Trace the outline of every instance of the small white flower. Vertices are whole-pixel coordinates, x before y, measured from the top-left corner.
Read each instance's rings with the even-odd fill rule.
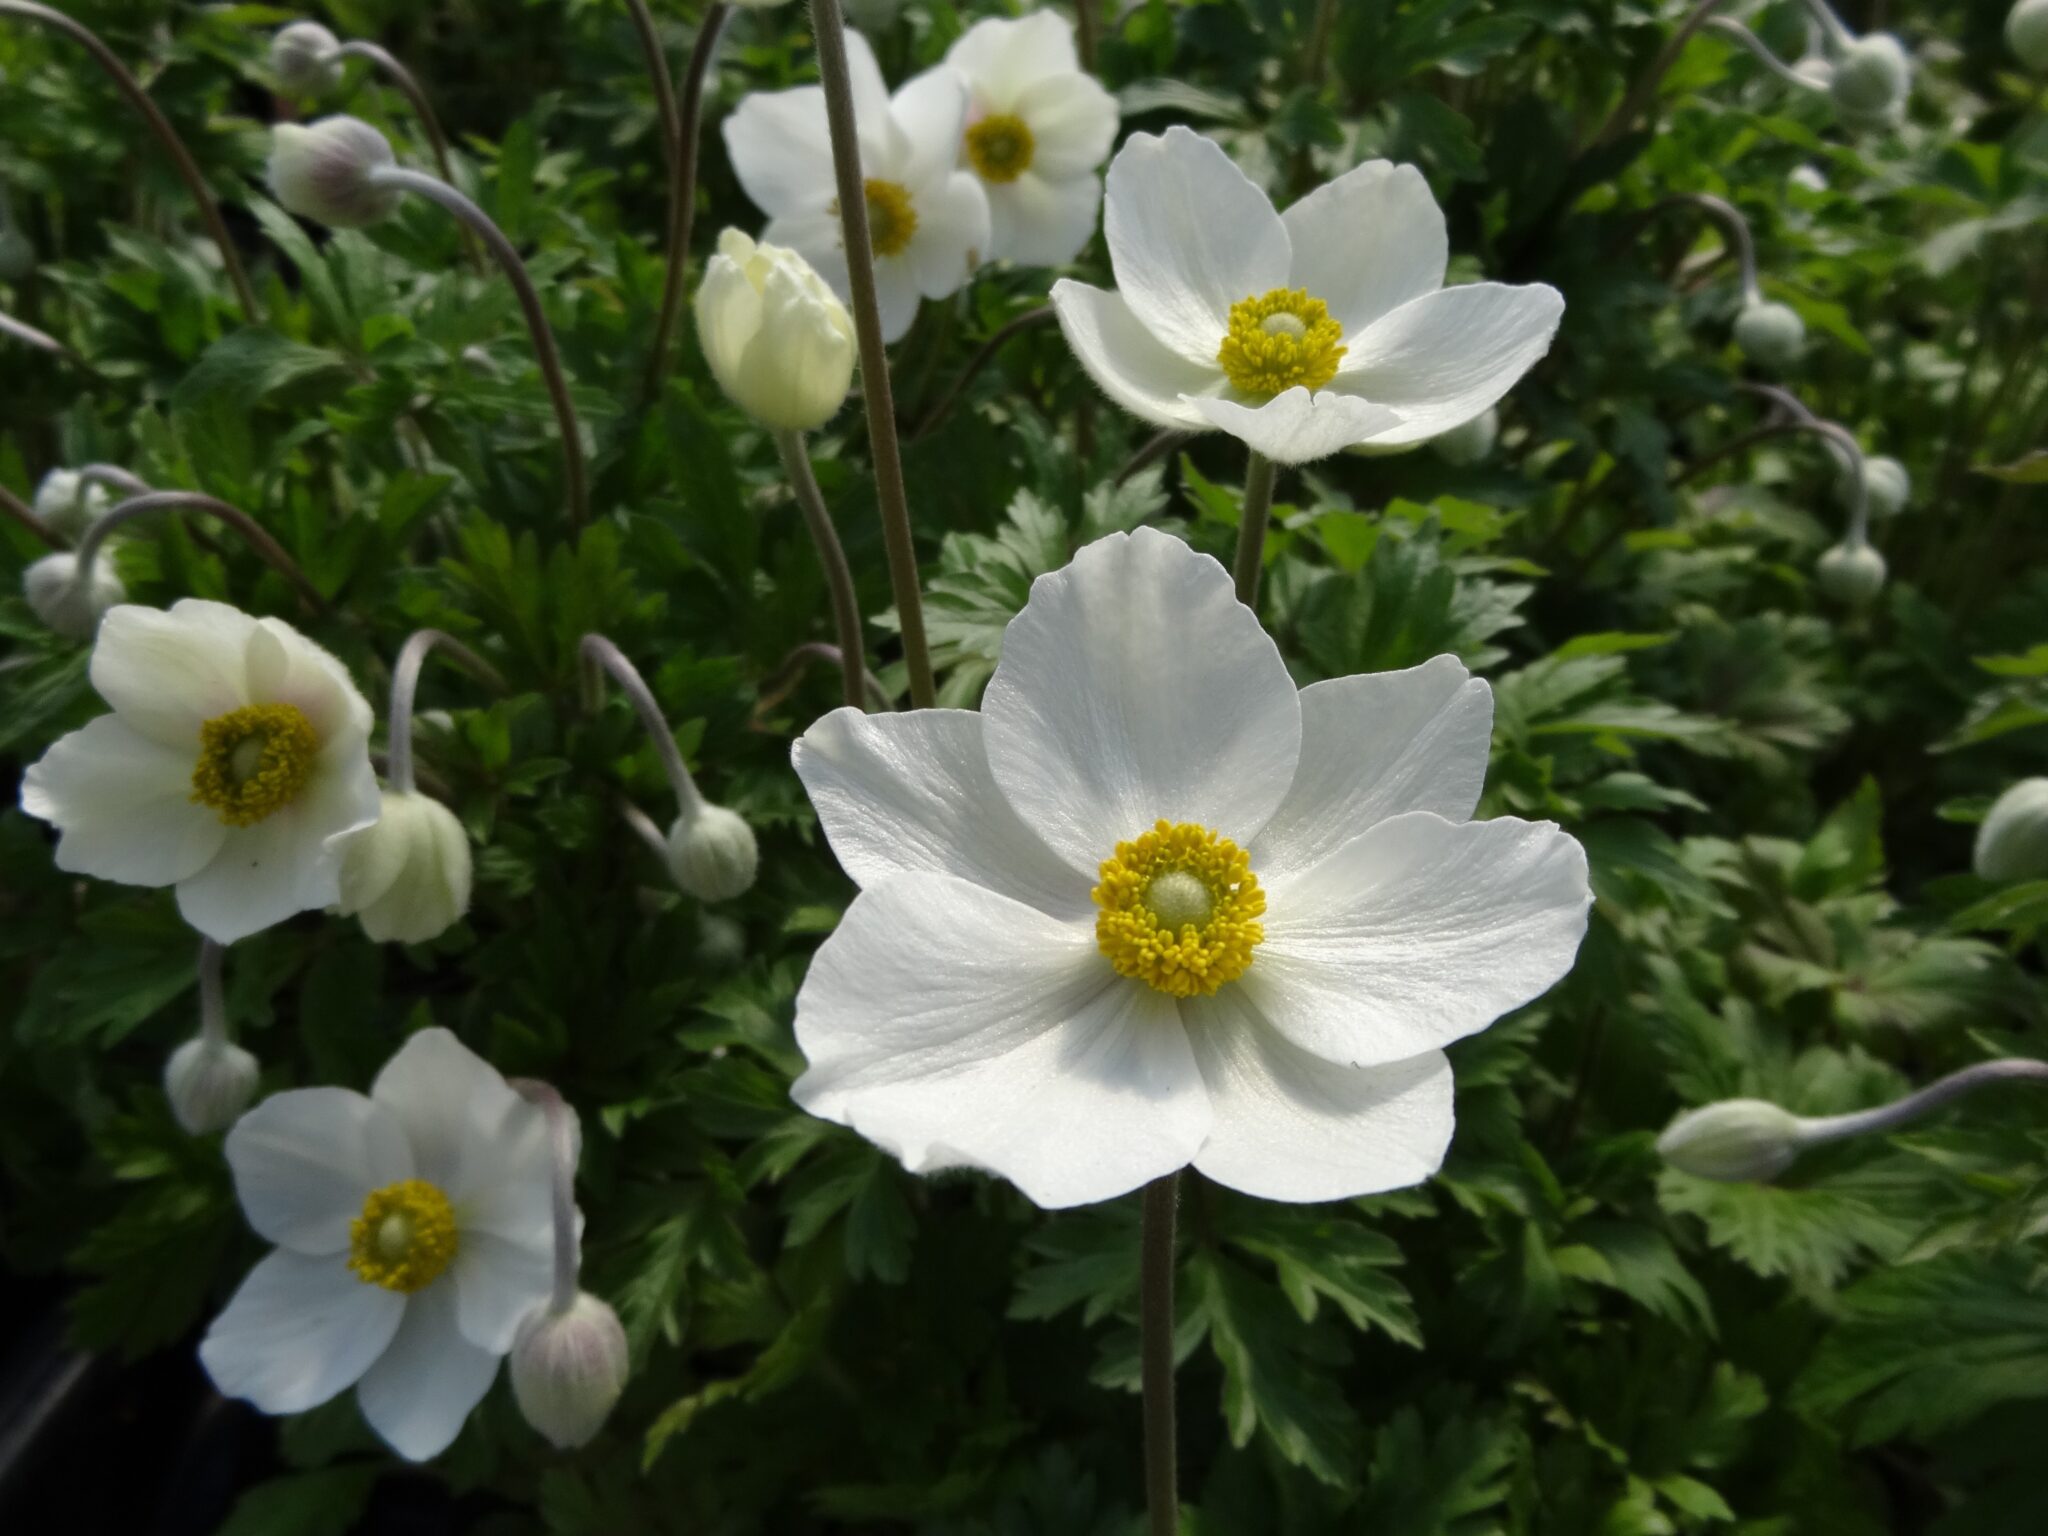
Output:
[[[387,1063],[367,1096],[332,1087],[275,1094],[238,1121],[224,1147],[244,1213],[257,1233],[277,1246],[247,1277],[200,1345],[200,1360],[220,1391],[272,1414],[303,1412],[356,1385],[359,1406],[373,1429],[402,1456],[421,1461],[445,1449],[488,1388],[523,1319],[550,1294],[554,1254],[552,1216],[553,1152],[545,1116],[444,1028],[416,1033]]]
[[[1973,851],[1973,869],[1980,878],[1997,882],[2048,879],[2048,778],[2035,777],[2016,782],[1997,798],[1979,828]]]
[[[967,108],[966,85],[944,65],[908,81],[891,99],[866,39],[849,31],[847,46],[884,340],[894,341],[908,331],[921,299],[950,296],[965,283],[990,249],[989,208],[976,176],[956,167]],[[750,199],[770,217],[761,239],[799,251],[843,300],[850,294],[823,89],[816,85],[748,95],[722,125],[734,171]]]
[[[1047,1208],[1108,1199],[1191,1163],[1208,1177],[1254,1195],[1297,1202],[1341,1198],[1418,1183],[1438,1168],[1452,1131],[1452,1075],[1440,1048],[1539,996],[1571,968],[1591,903],[1583,850],[1552,823],[1470,820],[1487,769],[1491,691],[1449,655],[1407,671],[1328,680],[1297,691],[1277,650],[1218,563],[1146,528],[1087,545],[1063,571],[1040,577],[1004,640],[982,711],[832,712],[803,735],[793,759],[836,855],[861,892],[814,959],[797,1001],[795,1036],[810,1065],[792,1091],[810,1113],[850,1126],[919,1172],[965,1165],[997,1171]]]
[[[375,823],[340,840],[339,914],[358,916],[365,934],[375,942],[427,943],[460,920],[469,908],[472,879],[472,856],[467,834],[454,814],[437,800],[416,791],[386,791],[380,796],[381,811]]]
[[[23,573],[24,597],[39,619],[58,635],[77,640],[91,639],[105,613],[125,600],[126,589],[105,553],[95,555],[89,581],[80,582],[77,556],[70,552],[55,552],[32,563]]]
[[[48,471],[38,485],[33,499],[33,510],[40,521],[53,532],[75,544],[110,505],[103,486],[68,468]]]
[[[1780,372],[1796,363],[1805,345],[1805,325],[1798,313],[1783,303],[1752,298],[1738,313],[1733,328],[1733,338],[1746,359],[1772,372]]]
[[[510,1375],[516,1401],[528,1423],[559,1449],[571,1449],[587,1443],[602,1426],[623,1391],[629,1370],[627,1339],[613,1308],[586,1292],[579,1292],[567,1310],[556,1312],[544,1302],[523,1322],[511,1352]]]
[[[389,143],[379,130],[358,118],[338,115],[322,118],[308,126],[282,122],[273,128],[272,150],[268,164],[268,181],[277,200],[290,213],[336,228],[355,228],[375,224],[390,215],[402,197],[401,191],[374,183],[372,172],[397,163]]]
[[[93,686],[115,711],[58,740],[22,778],[21,807],[59,829],[56,864],[62,870],[138,886],[175,886],[180,914],[200,933],[226,945],[306,909],[329,906],[338,899],[338,838],[376,819],[379,795],[367,751],[372,712],[340,662],[278,619],[256,619],[224,604],[186,598],[166,612],[126,604],[109,611],[101,624],[89,667]]]
[[[341,43],[332,31],[315,21],[300,21],[286,25],[273,35],[269,50],[270,67],[284,93],[303,98],[319,98],[334,92],[342,82],[342,64],[337,52]]]
[[[735,898],[753,886],[757,873],[758,849],[754,832],[742,817],[728,808],[706,803],[678,817],[667,834],[668,860],[671,873],[680,889],[701,901],[714,902]]]
[[[949,50],[945,61],[968,82],[969,100],[963,144],[964,160],[980,180],[991,211],[991,245],[985,256],[1030,265],[1060,265],[1073,260],[1094,233],[1102,196],[1099,168],[1114,142],[1120,116],[1115,98],[1079,66],[1071,21],[1048,9],[1019,19],[987,18],[974,25]]]
[[[2005,23],[2005,37],[2014,55],[2029,70],[2038,74],[2048,74],[2048,0],[2018,0],[2009,13]]]
[[[1672,1166],[1695,1177],[1726,1182],[1766,1181],[1792,1165],[1803,1146],[1804,1120],[1777,1105],[1753,1098],[1717,1102],[1679,1115],[1657,1140],[1657,1151]]]
[[[700,343],[712,373],[726,394],[758,421],[774,430],[811,431],[825,424],[841,408],[850,389],[857,348],[852,320],[845,307],[799,252],[754,241],[738,229],[723,232],[696,294],[695,313]]]
[[[1548,348],[1564,306],[1552,287],[1487,284],[1442,288],[1448,251],[1444,219],[1419,171],[1380,160],[1360,165],[1279,213],[1214,142],[1176,126],[1162,138],[1138,133],[1125,142],[1108,172],[1105,230],[1118,289],[1109,292],[1063,278],[1050,292],[1067,340],[1096,383],[1123,407],[1154,424],[1187,430],[1222,429],[1280,464],[1304,463],[1369,439],[1384,447],[1420,442],[1460,425],[1496,403]]]
[[[251,1052],[223,1038],[202,1034],[181,1044],[170,1056],[164,1072],[164,1087],[176,1121],[189,1135],[203,1135],[226,1129],[245,1111],[258,1083],[261,1068]]]

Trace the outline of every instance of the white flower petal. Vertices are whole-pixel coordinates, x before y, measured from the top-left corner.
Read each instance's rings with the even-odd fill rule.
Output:
[[[786,246],[802,255],[842,302],[849,302],[850,294],[842,226],[836,210],[820,209],[771,219],[762,232],[761,243]]]
[[[143,887],[173,884],[205,867],[219,849],[227,830],[214,813],[190,801],[198,740],[179,750],[139,734],[118,715],[107,715],[58,740],[22,777],[22,809],[58,827],[57,868]]]
[[[1254,865],[1268,881],[1279,871],[1307,868],[1377,822],[1408,811],[1429,811],[1455,822],[1469,819],[1481,793],[1488,764],[1492,721],[1492,691],[1451,655],[1400,671],[1343,677],[1314,684],[1300,691],[1303,731],[1300,761],[1288,796],[1251,849]]]
[[[920,191],[915,205],[919,224],[905,257],[915,272],[918,289],[925,298],[943,298],[957,291],[988,256],[991,242],[989,206],[978,180],[968,172],[956,172]]]
[[[126,604],[110,609],[101,622],[90,665],[92,684],[130,727],[164,745],[196,755],[202,722],[247,705],[246,645],[257,621],[226,604],[185,598],[166,612]]]
[[[1279,874],[1270,882],[1264,941],[1238,985],[1266,1018],[1296,1045],[1336,1064],[1371,1066],[1409,1059],[1473,1033],[1538,996],[1569,972],[1585,929],[1591,899],[1581,845],[1554,825],[1512,818],[1455,824],[1428,812],[1410,812],[1378,823],[1307,870]]]
[[[1447,264],[1448,244],[1444,219],[1422,174],[1413,166],[1377,160],[1364,163],[1312,191],[1281,215],[1292,243],[1291,285],[1323,300],[1349,340],[1391,309],[1441,288]]]
[[[368,1424],[399,1454],[412,1461],[428,1460],[453,1442],[470,1413],[486,1394],[496,1373],[500,1355],[470,1344],[457,1326],[455,1287],[444,1279],[412,1295],[405,1304],[403,1321],[389,1346],[364,1375],[358,1387],[358,1403]]]
[[[1026,607],[1005,631],[1002,656],[983,702],[985,741],[994,778],[1026,824],[1091,881],[1117,842],[1149,830],[1158,819],[1193,822],[1247,847],[1286,795],[1300,751],[1300,707],[1279,652],[1250,609],[1236,600],[1230,576],[1217,562],[1158,530],[1141,528],[1090,543],[1063,570],[1037,578]]]
[[[338,1255],[350,1246],[350,1224],[361,1215],[368,1193],[415,1176],[414,1158],[401,1124],[391,1113],[361,1094],[338,1088],[320,1087],[283,1092],[270,1096],[243,1115],[229,1131],[223,1147],[245,1217],[260,1236],[282,1248],[310,1255]]]
[[[1296,1202],[1344,1199],[1410,1186],[1426,1180],[1440,1165],[1453,1129],[1453,1080],[1447,1058],[1435,1050],[1405,1061],[1360,1068],[1338,1066],[1296,1047],[1258,1015],[1238,988],[1225,988],[1213,997],[1185,999],[1180,1008],[1215,1112],[1215,1123],[1194,1165],[1203,1175],[1232,1188],[1267,1199]]]
[[[1218,144],[1177,125],[1160,137],[1136,133],[1125,142],[1108,171],[1105,228],[1118,289],[1138,319],[1159,341],[1189,361],[1214,367],[1233,303],[1285,285],[1292,260],[1287,232],[1266,195],[1248,180]]]
[[[878,311],[884,343],[892,344],[907,334],[916,316],[921,300],[917,272],[910,251],[900,256],[878,259],[875,263]]]
[[[1068,344],[1091,378],[1113,401],[1140,418],[1161,426],[1201,431],[1209,424],[1189,397],[1224,387],[1220,368],[1193,365],[1160,344],[1132,313],[1121,294],[1063,278],[1052,286],[1051,301]]]
[[[919,74],[900,87],[890,102],[891,114],[904,135],[909,152],[899,168],[901,180],[911,188],[922,188],[947,175],[957,164],[968,106],[967,86],[957,73],[943,64]]]
[[[1018,19],[987,18],[967,30],[949,49],[945,62],[960,72],[974,88],[978,108],[991,113],[1011,113],[1018,94],[1032,84],[1048,77],[1071,76],[1080,70],[1071,21],[1054,11],[1044,10]]]
[[[1025,122],[1034,137],[1030,172],[1057,181],[1093,174],[1107,156],[1114,142],[1120,119],[1116,99],[1091,76],[1075,73],[1041,79],[1027,86],[1008,109]]]
[[[1347,353],[1332,387],[1393,408],[1402,417],[1398,425],[1373,439],[1383,448],[1422,441],[1463,424],[1496,403],[1549,348],[1565,307],[1561,294],[1546,285],[1515,286],[1487,283],[1445,289],[1408,302],[1376,321],[1354,339],[1347,336]]]
[[[534,1308],[550,1299],[553,1280],[552,1227],[547,1228],[541,1241],[514,1241],[488,1233],[465,1229],[450,1274],[456,1293],[458,1326],[467,1342],[498,1355],[510,1350],[519,1325]]]
[[[247,1400],[266,1414],[297,1413],[320,1405],[359,1380],[390,1346],[409,1307],[400,1294],[359,1280],[338,1256],[314,1257],[278,1249],[257,1264],[210,1327],[198,1351],[203,1366],[221,1394]]]
[[[495,1069],[445,1028],[434,1027],[414,1033],[386,1064],[372,1085],[371,1098],[394,1113],[407,1132],[420,1177],[438,1186],[457,1208],[459,1229],[478,1228],[516,1237],[528,1231],[548,1210],[550,1176],[542,1111],[515,1092]]]
[[[862,34],[849,30],[846,37],[851,92],[860,145],[863,176],[902,180],[913,150],[901,124],[897,123],[886,84],[870,44]]]
[[[1024,265],[1058,266],[1073,261],[1094,233],[1102,195],[1101,180],[1090,172],[1055,182],[1033,170],[1006,184],[985,185],[990,216],[991,242],[989,256]],[[1145,342],[1156,348],[1147,332]]]
[[[251,826],[226,828],[220,848],[208,865],[176,886],[179,915],[201,934],[228,945],[303,912],[339,902],[339,851],[328,846],[328,838],[338,829],[318,816],[322,804],[309,793]]]
[[[913,1173],[961,1165],[987,1169],[1011,1180],[1038,1205],[1057,1208],[1113,1198],[1188,1163],[1209,1128],[1210,1110],[1172,1000],[1110,971],[1088,931],[949,876],[908,874],[861,893],[815,957],[798,999],[795,1034],[811,1066],[792,1088],[793,1098],[812,1114],[844,1124],[895,1154]]]
[[[338,659],[282,621],[270,618],[259,620],[248,641],[247,657],[250,699],[261,703],[288,703],[298,708],[313,726],[325,750],[341,742],[367,739],[374,722],[373,711],[344,665]]]
[[[981,716],[973,711],[930,709],[878,716],[843,707],[817,720],[794,746],[792,758],[836,857],[856,884],[866,888],[903,872],[948,873],[1071,922],[1093,919],[1089,883],[1035,836],[1006,801],[989,769]]]
[[[778,92],[748,94],[724,121],[721,131],[735,175],[750,200],[773,218],[814,213],[833,203],[836,193],[823,87],[805,86]]]
[[[1248,405],[1222,398],[1200,398],[1191,402],[1208,423],[1240,439],[1252,449],[1281,465],[1297,465],[1326,457],[1363,441],[1384,441],[1403,419],[1386,406],[1329,389],[1311,396],[1306,387],[1296,386],[1260,404]]]

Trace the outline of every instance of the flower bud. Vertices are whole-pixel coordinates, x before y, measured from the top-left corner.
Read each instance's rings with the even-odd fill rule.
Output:
[[[1809,52],[1790,66],[1792,73],[1816,87],[1825,90],[1831,86],[1834,75],[1834,66],[1823,54]]]
[[[224,1039],[200,1035],[183,1043],[171,1054],[164,1072],[165,1091],[178,1124],[190,1135],[203,1135],[226,1129],[239,1117],[254,1095],[260,1071],[255,1057],[246,1050]]]
[[[2017,782],[2000,795],[1980,825],[1974,846],[1973,867],[1979,878],[1998,882],[2048,879],[2048,778],[2034,777]]]
[[[2018,0],[2009,13],[2005,25],[2005,37],[2012,52],[2025,68],[2037,74],[2048,74],[2048,0]]]
[[[1816,580],[1822,591],[1831,599],[1851,608],[1860,609],[1871,603],[1884,587],[1888,568],[1882,556],[1866,542],[1845,542],[1824,551],[1816,564]]]
[[[559,1450],[581,1447],[595,1436],[623,1392],[628,1373],[628,1346],[620,1321],[610,1306],[586,1292],[580,1292],[568,1309],[556,1314],[549,1303],[541,1303],[522,1321],[510,1355],[510,1377],[515,1398],[526,1421]]]
[[[126,600],[125,587],[104,553],[95,556],[89,579],[81,582],[76,554],[57,551],[34,562],[22,574],[25,599],[38,618],[54,632],[71,640],[92,639],[106,610]]]
[[[763,425],[775,430],[806,431],[824,425],[843,404],[850,387],[856,351],[853,323],[846,309],[804,257],[791,249],[756,243],[740,230],[725,229],[696,294],[695,313],[701,346],[715,378],[730,398]]]
[[[1662,1133],[1655,1146],[1668,1165],[1696,1177],[1727,1182],[1767,1180],[1790,1166],[1801,1150],[1804,1121],[1777,1105],[1753,1098],[1721,1101],[1682,1114]]]
[[[33,510],[44,526],[61,537],[76,542],[108,507],[108,495],[102,486],[69,469],[54,469],[44,476],[34,495]]]
[[[286,123],[275,125],[267,177],[278,202],[292,213],[337,228],[356,228],[376,223],[391,213],[403,195],[396,189],[377,185],[371,177],[376,170],[396,163],[389,143],[376,128],[354,117],[340,115],[323,118],[308,126]]]
[[[1902,107],[1910,86],[1911,65],[1903,46],[1889,33],[1873,33],[1849,42],[1835,67],[1829,88],[1836,109],[1846,117],[1868,122],[1890,115],[1896,107]]]
[[[319,98],[334,92],[342,82],[342,63],[338,56],[339,40],[332,31],[315,21],[298,21],[281,28],[272,38],[269,51],[269,64],[284,94],[305,98]]]
[[[1889,456],[1877,455],[1864,458],[1865,505],[1869,516],[1888,519],[1903,510],[1910,498],[1911,483],[1909,474],[1899,461]],[[1852,468],[1841,475],[1836,485],[1838,500],[1845,509],[1853,507],[1855,499],[1855,476]]]
[[[367,936],[377,942],[424,943],[440,935],[467,912],[471,894],[472,860],[468,837],[454,814],[439,802],[419,792],[384,790],[379,820],[343,840],[339,873],[340,899],[336,909],[342,915],[357,915]]]
[[[1734,340],[1746,358],[1765,369],[1777,371],[1790,367],[1800,357],[1805,341],[1805,326],[1798,313],[1785,304],[1760,299],[1747,302],[1737,316],[1733,328]]]
[[[1429,440],[1432,447],[1439,457],[1453,466],[1463,467],[1478,463],[1491,453],[1498,437],[1499,419],[1497,409],[1490,407],[1479,415]]]
[[[667,837],[669,871],[684,892],[702,901],[712,902],[735,898],[753,885],[757,873],[758,850],[754,832],[735,811],[706,803],[693,812],[678,817]]]

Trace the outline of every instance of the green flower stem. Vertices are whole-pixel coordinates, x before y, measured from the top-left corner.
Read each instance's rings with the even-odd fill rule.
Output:
[[[197,973],[200,1004],[201,1039],[219,1045],[230,1044],[231,1037],[225,1005],[222,975],[225,947],[210,938],[201,938],[197,963]]]
[[[43,523],[30,506],[5,487],[0,487],[0,512],[21,526],[34,537],[52,550],[61,552],[68,547],[66,541]]]
[[[441,179],[451,185],[455,183],[448,141],[428,96],[418,80],[402,62],[379,44],[367,41],[349,41],[332,50],[335,58],[359,57],[368,61],[386,76],[406,100],[427,138],[437,171]],[[473,233],[466,225],[461,232],[464,248],[473,264],[482,267],[486,258]]]
[[[837,636],[845,704],[856,709],[865,709],[865,663],[860,614],[853,578],[841,543],[813,473],[801,432],[779,431],[773,434],[792,488],[824,570]]]
[[[911,442],[918,441],[933,431],[946,417],[964,395],[972,382],[1009,340],[1023,331],[1056,322],[1058,316],[1049,304],[1025,312],[1009,321],[992,334],[970,359],[943,398],[938,401],[909,435]]]
[[[81,540],[77,552],[77,581],[86,582],[105,539],[124,523],[168,511],[194,511],[206,513],[229,526],[268,564],[292,584],[309,610],[324,616],[329,610],[325,599],[283,547],[246,512],[215,497],[189,490],[149,491],[120,502],[94,521]]]
[[[1277,465],[1253,449],[1249,454],[1246,480],[1241,503],[1239,538],[1233,569],[1236,593],[1240,602],[1255,610],[1263,567],[1264,549],[1277,475]]]
[[[0,335],[36,350],[41,351],[89,374],[97,375],[97,371],[71,348],[47,333],[4,313],[0,313]]]
[[[674,735],[654,695],[633,663],[607,637],[587,633],[581,640],[580,653],[589,667],[609,673],[633,706],[656,749],[682,815],[687,816],[701,812],[705,802],[688,769]]]
[[[1735,206],[1720,197],[1702,193],[1686,193],[1665,199],[1650,210],[1651,216],[1670,207],[1692,207],[1704,212],[1718,224],[1736,255],[1739,266],[1741,291],[1745,302],[1757,302],[1761,297],[1753,237],[1747,220]]]
[[[1176,1172],[1150,1182],[1143,1190],[1141,1237],[1141,1355],[1145,1480],[1149,1536],[1176,1536],[1178,1521],[1175,1406],[1174,1402],[1176,1211],[1179,1176]]]
[[[1826,94],[1827,87],[1798,73],[1775,55],[1762,40],[1740,22],[1730,18],[1714,16],[1704,24],[1704,29],[1726,37],[1744,47],[1786,84],[1804,91]]]
[[[667,89],[666,65],[660,63],[658,42],[653,42],[649,67],[661,76],[656,96],[668,95],[666,161],[669,171],[665,276],[654,341],[651,347],[646,391],[649,401],[660,398],[688,271],[691,234],[694,215],[704,88],[721,34],[732,8],[724,3],[711,4],[701,21],[687,70],[680,104]]]
[[[414,702],[420,674],[426,658],[437,645],[445,649],[452,658],[500,694],[508,690],[503,676],[477,653],[440,629],[424,628],[412,634],[401,649],[393,666],[387,727],[388,743],[386,776],[392,790],[407,794],[415,788],[412,736]]]
[[[924,622],[918,569],[899,446],[886,349],[882,336],[865,195],[846,46],[845,24],[839,0],[812,0],[811,11],[831,138],[840,215],[859,353],[862,385],[890,575],[913,708],[934,707],[936,694]]]
[[[1863,1111],[1800,1121],[1799,1140],[1803,1147],[1865,1134],[1890,1132],[1923,1115],[1977,1089],[1997,1083],[2020,1081],[2048,1083],[2048,1061],[2023,1058],[2008,1058],[1981,1062],[1957,1071],[1890,1104]]]

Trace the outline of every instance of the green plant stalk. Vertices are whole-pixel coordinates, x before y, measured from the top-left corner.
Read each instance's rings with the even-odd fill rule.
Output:
[[[1149,1536],[1176,1536],[1178,1521],[1176,1418],[1174,1402],[1176,1210],[1179,1176],[1176,1172],[1148,1183],[1142,1193],[1140,1304],[1142,1393],[1144,1436],[1144,1467]]]
[[[508,690],[502,675],[476,652],[443,631],[425,627],[409,636],[393,665],[387,726],[387,779],[392,790],[407,794],[415,788],[412,736],[414,701],[422,668],[429,652],[439,645],[471,673],[502,694]]]
[[[86,583],[105,540],[118,526],[165,511],[196,511],[206,513],[231,527],[266,562],[293,585],[310,611],[325,615],[329,604],[286,550],[246,512],[220,499],[198,492],[178,490],[148,491],[120,502],[96,519],[86,531],[77,548],[77,582]]]
[[[1255,450],[1249,450],[1245,485],[1241,502],[1239,537],[1233,568],[1235,588],[1239,601],[1255,610],[1263,568],[1264,550],[1277,476],[1277,464]]]
[[[731,6],[719,2],[709,7],[701,22],[686,73],[681,101],[669,100],[667,162],[669,170],[666,266],[655,337],[650,353],[646,395],[650,401],[658,399],[664,382],[687,274],[695,203],[704,88]],[[657,43],[649,65],[655,69],[660,56]],[[661,68],[662,88],[666,86],[665,68]]]
[[[584,634],[579,651],[585,664],[585,676],[600,678],[608,672],[632,705],[654,745],[676,799],[680,816],[689,817],[700,813],[706,804],[690,773],[674,735],[656,699],[641,673],[614,643],[602,635]]]
[[[865,663],[857,596],[850,567],[812,470],[801,432],[777,431],[774,438],[824,571],[836,630],[843,683],[843,703],[858,710],[865,710]]]
[[[66,541],[46,526],[29,505],[5,487],[0,487],[0,513],[15,521],[34,537],[54,551],[62,552],[68,547]]]

